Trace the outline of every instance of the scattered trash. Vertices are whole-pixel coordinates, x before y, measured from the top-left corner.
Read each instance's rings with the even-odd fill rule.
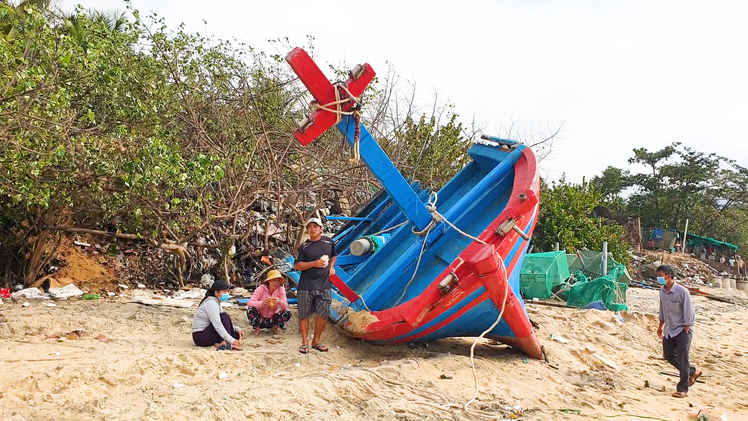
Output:
[[[177,300],[186,299],[196,299],[202,297],[207,291],[202,289],[196,288],[189,291],[178,291],[174,294],[172,298]]]
[[[605,358],[598,354],[596,354],[592,355],[605,365],[609,367],[610,368],[615,369],[619,368],[613,362]]]
[[[550,339],[561,343],[565,344],[569,342],[567,338],[562,337],[560,333],[558,332],[550,335]]]
[[[173,386],[175,388],[180,388],[185,386],[184,384],[178,383],[174,383]]]
[[[130,288],[126,285],[120,284],[118,284],[118,287],[124,289],[128,289]]]
[[[666,388],[664,385],[658,385],[650,383],[648,380],[645,380],[644,387],[647,388],[651,388],[658,391],[663,392],[667,389]]]
[[[45,298],[44,294],[36,288],[25,288],[27,289],[22,289],[11,294],[12,298],[17,300],[25,298],[28,299],[40,299]]]
[[[86,247],[90,247],[91,245],[91,244],[84,242],[78,241],[74,241],[74,244],[78,246]]]
[[[24,307],[26,307],[30,306],[30,303],[29,302],[25,302],[21,305]]]
[[[83,296],[83,292],[73,284],[69,284],[65,286],[60,288],[50,288],[49,293],[53,298],[58,299],[66,299],[64,298]]]
[[[228,302],[220,302],[220,307],[223,308],[229,308],[233,307],[233,304]]]
[[[221,380],[226,379],[228,377],[228,373],[226,372],[220,372],[218,375],[218,379]]]
[[[81,298],[85,300],[98,300],[100,299],[100,295],[98,294],[86,294],[81,296]]]
[[[616,319],[622,323],[625,323],[625,321],[621,315],[617,313],[615,313],[615,315]]]
[[[48,307],[56,307],[56,304],[52,303],[48,303],[47,306]]]
[[[147,288],[146,287],[146,285],[142,284],[138,284],[138,288],[143,289]]]
[[[439,378],[441,379],[448,380],[454,379],[452,378],[454,377],[445,374],[441,374]]]
[[[596,300],[582,307],[584,309],[593,309],[597,310],[606,311],[607,309],[605,305],[602,300]]]
[[[113,292],[107,292],[107,295],[111,297],[115,296],[116,294]]]
[[[147,305],[162,306],[173,307],[188,308],[193,306],[193,302],[189,300],[177,300],[165,298],[152,298],[145,296],[136,296],[132,298],[131,302],[136,303]]]
[[[710,408],[705,408],[707,409],[702,409],[698,412],[697,416],[698,418],[694,421],[727,421],[727,416],[724,412],[720,412]]]
[[[211,287],[214,281],[214,277],[210,274],[207,274],[207,273],[202,275],[200,280],[200,284],[202,287],[207,289]]]
[[[9,288],[0,288],[0,298],[11,298],[11,293]]]

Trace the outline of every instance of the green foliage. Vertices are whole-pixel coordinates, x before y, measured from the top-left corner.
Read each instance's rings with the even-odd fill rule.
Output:
[[[259,198],[273,201],[279,217],[302,219],[325,199],[345,197],[353,207],[368,199],[377,188],[363,165],[349,164],[350,147],[341,148],[341,137],[332,131],[303,148],[290,135],[307,109],[308,97],[281,55],[268,55],[244,44],[218,40],[178,28],[172,31],[157,15],[143,18],[133,9],[132,18],[79,8],[69,15],[48,8],[50,2],[28,1],[14,7],[0,2],[0,233],[0,272],[11,272],[27,281],[33,280],[55,240],[48,228],[69,225],[135,234],[157,244],[168,241],[180,243],[217,231],[210,224],[238,215]],[[436,118],[407,119],[407,124],[392,124],[381,114],[367,114],[363,121],[383,133],[386,146],[405,166],[406,174],[437,188],[461,168],[467,143],[456,115],[446,111],[446,125]],[[366,102],[384,94],[372,87],[362,96]],[[282,52],[288,40],[276,40]]]
[[[593,178],[592,184],[604,193],[605,203],[615,211],[640,216],[643,227],[655,227],[685,229],[685,219],[689,219],[689,232],[700,235],[711,237],[737,245],[742,249],[748,246],[748,170],[731,160],[713,153],[697,151],[674,142],[663,149],[651,152],[645,148],[635,148],[629,162],[646,166],[646,172],[632,174],[617,168],[609,167],[599,176]],[[632,193],[625,198],[622,193],[627,187],[633,187]]]
[[[599,192],[602,198],[602,204],[614,211],[622,211],[626,205],[620,195],[624,190],[631,186],[631,178],[629,172],[609,165],[603,172],[602,175],[593,177],[590,182],[590,186]]]
[[[614,222],[600,218],[593,218],[589,216],[592,212],[593,208],[602,202],[602,193],[589,183],[584,182],[578,185],[566,182],[565,178],[562,179],[549,185],[542,183],[541,190],[541,202],[538,220],[533,239],[536,250],[553,250],[557,241],[568,252],[580,249],[601,250],[603,241],[608,241],[608,249],[613,255],[615,259],[624,263],[628,262],[630,248],[623,238],[623,228]]]
[[[434,189],[438,189],[453,177],[467,162],[469,158],[466,152],[472,142],[462,136],[462,124],[457,122],[457,114],[450,114],[448,124],[438,125],[435,115],[428,119],[424,113],[416,122],[411,117],[407,119],[402,130],[396,133],[395,141],[387,144],[386,149],[391,156],[398,156],[402,158],[394,161],[405,177],[418,180],[424,185]]]

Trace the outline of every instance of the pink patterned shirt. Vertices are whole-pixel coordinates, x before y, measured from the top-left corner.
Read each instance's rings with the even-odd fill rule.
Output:
[[[247,306],[257,308],[261,316],[266,319],[272,318],[275,313],[287,310],[289,306],[288,305],[286,293],[284,286],[278,286],[271,295],[268,288],[265,284],[261,284],[255,291],[249,301]],[[270,297],[275,297],[279,299],[279,301],[277,305],[273,307],[263,304],[264,300]]]

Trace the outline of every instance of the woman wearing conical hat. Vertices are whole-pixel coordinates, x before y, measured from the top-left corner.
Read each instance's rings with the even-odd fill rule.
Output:
[[[284,285],[285,279],[278,270],[272,270],[267,273],[265,281],[257,288],[248,303],[247,316],[255,332],[255,336],[259,336],[261,329],[271,329],[274,334],[279,333],[279,329],[283,328],[291,316],[288,304]]]

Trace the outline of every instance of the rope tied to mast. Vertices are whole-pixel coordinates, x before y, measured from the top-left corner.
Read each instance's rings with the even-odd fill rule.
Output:
[[[336,125],[341,122],[343,116],[353,116],[355,124],[353,147],[353,158],[349,159],[350,164],[358,164],[360,161],[360,138],[361,104],[360,99],[351,93],[343,82],[336,82],[333,84],[335,95],[335,101],[321,105],[315,101],[310,103],[310,108],[312,111],[317,110],[322,110],[336,114]],[[342,106],[348,103],[354,103],[350,111],[343,111]],[[346,93],[347,97],[341,98],[341,89]]]

